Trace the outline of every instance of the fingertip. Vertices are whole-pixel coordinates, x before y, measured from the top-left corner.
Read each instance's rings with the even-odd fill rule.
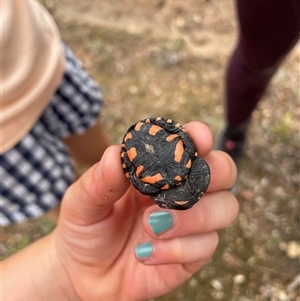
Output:
[[[121,164],[121,160],[120,153],[121,149],[120,146],[114,145],[107,147],[100,161],[96,170],[96,176],[98,180],[102,180],[102,179],[106,173],[110,171],[111,167],[112,168],[118,173],[116,174],[123,174]]]
[[[116,146],[110,146],[105,152],[102,157],[101,161],[97,163],[90,168],[75,182],[71,185],[64,195],[61,212],[64,217],[79,224],[91,224],[99,221],[110,211],[112,206],[122,197],[128,188],[129,183],[124,175],[121,164],[120,153],[120,147]]]
[[[120,153],[121,149],[120,146],[114,145],[108,147],[104,153],[101,160],[96,168],[95,173],[96,178],[98,182],[101,186],[105,184],[109,187],[114,187],[114,191],[119,191],[121,195],[125,192],[130,184],[126,178],[122,169]]]
[[[211,131],[209,127],[205,124],[201,122],[197,121],[193,121],[186,124],[185,127],[194,143],[197,149],[199,156],[203,157],[207,155],[211,150],[213,146],[213,136]]]
[[[149,265],[176,264],[190,264],[209,260],[216,249],[218,245],[219,239],[218,235],[216,231],[186,236],[182,237],[174,237],[166,240],[151,239],[143,240],[136,245],[135,250],[135,256],[138,261],[144,264]]]
[[[166,232],[167,232],[173,228],[176,223],[176,214],[173,213],[172,210],[164,209],[156,205],[155,205],[148,207],[144,213],[143,220],[143,222],[144,228],[148,235],[154,238],[160,238],[160,236]]]
[[[204,159],[208,164],[210,168],[211,174],[211,180],[207,191],[213,191],[231,188],[234,184],[236,180],[237,176],[237,168],[235,164],[231,158],[228,154],[222,151],[216,150],[208,154]]]

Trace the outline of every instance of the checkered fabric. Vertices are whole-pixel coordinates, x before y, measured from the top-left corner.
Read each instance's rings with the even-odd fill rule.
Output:
[[[94,125],[98,119],[103,101],[103,96],[98,86],[84,70],[81,64],[68,47],[63,44],[66,57],[65,73],[58,89],[40,118],[31,130],[16,146],[0,156],[1,197],[0,204],[0,226],[7,226],[13,223],[17,223],[31,217],[37,217],[56,206],[61,200],[64,193],[73,180],[74,176],[73,162],[62,139],[75,134],[81,134],[88,128]]]

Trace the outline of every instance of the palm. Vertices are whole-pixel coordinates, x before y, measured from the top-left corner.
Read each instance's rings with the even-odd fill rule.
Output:
[[[193,273],[185,269],[183,265],[166,265],[148,266],[138,262],[134,255],[134,247],[140,240],[148,236],[143,227],[142,222],[142,217],[145,209],[153,204],[151,199],[138,193],[132,186],[119,201],[115,203],[111,212],[108,217],[96,224],[85,226],[80,229],[77,225],[67,223],[62,234],[68,245],[63,245],[62,251],[64,254],[61,258],[67,258],[65,264],[69,266],[70,274],[74,287],[78,289],[78,295],[86,294],[87,289],[91,294],[88,300],[98,299],[95,288],[99,287],[99,283],[106,283],[104,288],[106,292],[107,298],[112,300],[116,299],[121,300],[139,299],[143,300],[163,294],[179,284]],[[84,288],[83,284],[83,279],[94,279],[88,282]],[[80,240],[80,247],[75,248],[77,239],[82,239],[85,241]],[[118,292],[122,292],[122,296],[117,298]],[[112,286],[108,285],[111,283],[115,284]],[[85,273],[81,273],[84,269]]]

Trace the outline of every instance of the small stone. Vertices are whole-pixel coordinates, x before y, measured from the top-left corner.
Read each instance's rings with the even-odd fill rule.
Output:
[[[287,256],[292,259],[295,259],[300,257],[300,245],[295,241],[291,241],[287,244],[286,253],[287,251]]]
[[[268,178],[264,177],[260,180],[262,181],[260,182],[263,187],[264,187],[268,186],[269,182],[270,182]]]
[[[168,51],[170,52],[166,53],[165,57],[165,61],[166,65],[175,65],[179,63],[182,59],[182,56],[178,53],[174,51]]]
[[[224,293],[223,291],[215,291],[212,293],[212,298],[213,296],[214,300],[221,300],[223,299],[225,294]]]
[[[284,197],[286,193],[286,192],[283,187],[279,186],[280,187],[276,187],[274,191],[276,195],[281,196],[279,197]]]
[[[223,290],[223,286],[221,282],[222,281],[220,281],[216,279],[212,279],[210,283],[213,288],[218,291],[222,291]]]
[[[176,21],[177,26],[179,27],[183,27],[185,24],[185,20],[182,18],[178,18]]]
[[[135,86],[133,85],[129,87],[129,92],[132,94],[137,94],[138,90],[139,89]]]
[[[192,277],[194,278],[191,278],[189,283],[190,287],[194,288],[198,286],[198,282],[196,278]]]
[[[233,277],[233,281],[235,285],[239,285],[245,282],[246,278],[243,274],[238,274]]]
[[[286,291],[280,290],[278,293],[278,297],[280,301],[288,301],[289,299],[289,298],[285,292]]]
[[[265,206],[266,202],[264,198],[260,196],[257,196],[255,199],[256,204],[258,204],[260,206]]]

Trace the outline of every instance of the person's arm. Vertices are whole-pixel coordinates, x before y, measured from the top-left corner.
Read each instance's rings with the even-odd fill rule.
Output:
[[[211,171],[211,181],[207,191],[200,201],[190,210],[183,211],[162,209],[153,203],[149,196],[142,195],[133,188],[125,177],[121,164],[119,146],[109,147],[98,164],[93,166],[68,188],[63,199],[58,224],[52,233],[2,262],[2,296],[4,301],[61,301],[69,300],[96,301],[102,300],[117,301],[143,301],[163,295],[179,285],[186,280],[207,263],[213,254],[218,243],[217,230],[228,226],[237,216],[238,202],[228,189],[233,185],[236,177],[236,168],[229,156],[221,152],[210,152],[212,145],[212,135],[206,126],[196,121],[185,126],[197,148],[198,154],[206,159]]]
[[[5,260],[1,264],[1,276],[2,296],[1,300],[10,301],[32,301],[53,300],[57,301],[74,300],[74,301],[79,300],[72,286],[65,269],[55,254],[55,248],[52,247],[52,234],[50,234],[41,239]]]

